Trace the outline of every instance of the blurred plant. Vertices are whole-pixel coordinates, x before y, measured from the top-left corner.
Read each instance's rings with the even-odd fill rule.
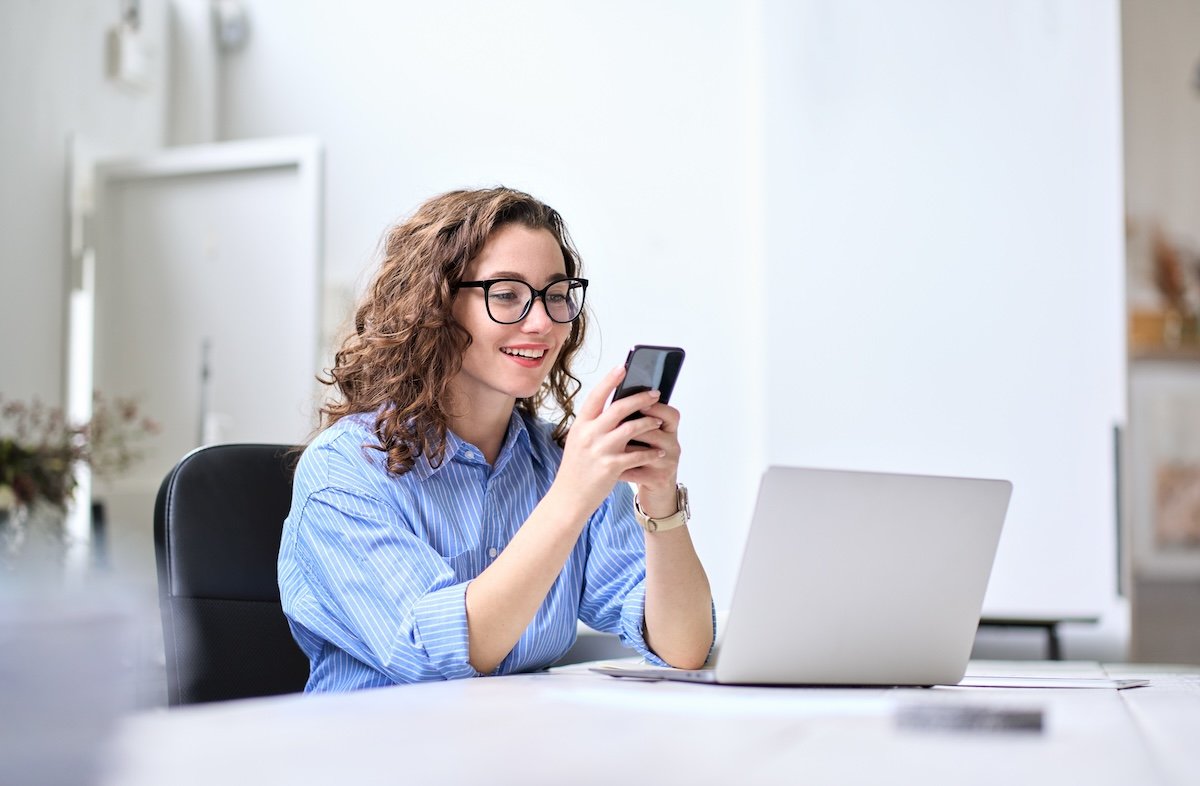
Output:
[[[0,398],[0,511],[44,501],[63,509],[73,496],[77,483],[74,470],[77,463],[88,465],[96,477],[108,477],[127,469],[142,456],[139,445],[142,439],[159,431],[158,423],[141,415],[136,400],[124,398],[106,399],[97,393],[93,399],[93,416],[86,424],[78,425],[69,424],[61,408],[47,406],[35,398],[31,403]]]

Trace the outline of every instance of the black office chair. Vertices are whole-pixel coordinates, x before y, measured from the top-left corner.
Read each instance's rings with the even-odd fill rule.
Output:
[[[177,705],[302,691],[309,676],[309,662],[293,640],[281,607],[276,566],[282,526],[291,504],[293,458],[288,445],[232,444],[204,447],[186,455],[163,480],[155,505],[154,532],[160,605],[163,623],[169,705]]]

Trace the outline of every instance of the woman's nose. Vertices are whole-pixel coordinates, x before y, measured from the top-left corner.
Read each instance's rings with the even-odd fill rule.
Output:
[[[529,310],[522,323],[522,328],[524,332],[545,333],[552,327],[553,322],[549,317],[544,300],[537,297],[531,305]]]

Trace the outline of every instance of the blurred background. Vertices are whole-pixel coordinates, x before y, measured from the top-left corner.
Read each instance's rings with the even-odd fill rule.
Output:
[[[459,0],[438,3],[288,0],[0,0],[0,238],[0,404],[63,409],[67,424],[112,417],[121,459],[79,471],[65,516],[35,505],[21,514],[22,538],[9,537],[4,592],[43,595],[55,587],[118,586],[142,662],[160,662],[151,531],[153,498],[164,475],[190,448],[218,441],[303,442],[313,430],[318,384],[386,228],[430,196],[452,188],[506,185],[529,191],[562,211],[582,255],[596,325],[579,369],[587,389],[635,343],[681,344],[689,355],[673,400],[685,415],[682,478],[691,488],[694,536],[721,609],[727,608],[760,474],[769,463],[1006,478],[1016,486],[984,612],[995,616],[1090,620],[1062,626],[1066,657],[1200,662],[1200,44],[1200,5],[1190,0],[919,0],[902,4],[823,0],[720,0],[589,3]],[[1042,656],[1040,633],[981,631],[980,652]],[[60,551],[33,572],[27,556],[40,528],[61,533]],[[149,671],[136,703],[158,703],[159,678]],[[30,414],[10,407],[7,428]]]

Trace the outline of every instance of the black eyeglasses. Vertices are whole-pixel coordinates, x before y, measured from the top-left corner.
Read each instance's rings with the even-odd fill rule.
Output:
[[[461,281],[453,287],[456,291],[463,288],[483,288],[487,312],[492,321],[502,324],[513,324],[521,321],[527,316],[535,300],[541,298],[550,319],[559,323],[568,323],[577,319],[582,311],[588,280],[581,278],[564,278],[550,283],[540,291],[524,281],[513,279],[491,279],[483,281]]]

